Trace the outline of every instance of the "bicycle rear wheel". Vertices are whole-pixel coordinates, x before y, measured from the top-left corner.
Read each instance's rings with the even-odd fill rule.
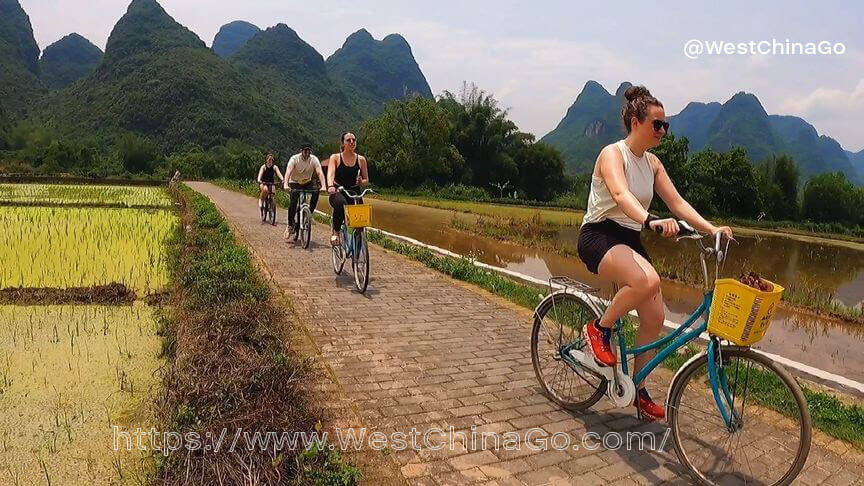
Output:
[[[355,282],[357,288],[360,293],[365,293],[368,285],[370,264],[368,247],[362,230],[357,230],[354,236],[354,250],[352,259]]]
[[[302,247],[304,249],[308,249],[311,239],[312,221],[312,217],[308,207],[304,206],[301,210],[300,215],[300,223],[299,230]]]
[[[747,348],[721,347],[722,364],[717,357],[718,376],[721,383],[725,375],[728,398],[724,400],[733,422],[732,431],[725,423],[714,400],[708,373],[708,354],[698,355],[679,370],[671,386],[667,406],[676,454],[692,478],[700,484],[747,484],[788,485],[797,477],[806,462],[811,442],[811,420],[805,399],[798,384],[785,368],[770,359]],[[720,384],[720,396],[725,395]]]
[[[545,299],[538,307],[534,316],[534,323],[531,336],[531,355],[535,374],[545,394],[557,404],[565,409],[573,411],[583,411],[597,403],[605,394],[608,382],[604,377],[596,375],[579,365],[566,362],[562,355],[572,349],[590,351],[586,348],[587,342],[582,335],[582,328],[587,322],[600,317],[591,305],[575,295],[567,293],[559,292]]]

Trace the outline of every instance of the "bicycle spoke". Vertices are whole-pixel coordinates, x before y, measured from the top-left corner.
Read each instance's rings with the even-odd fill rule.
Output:
[[[802,437],[802,415],[806,414],[806,408],[796,382],[786,374],[778,373],[776,365],[766,358],[746,350],[738,351],[724,351],[720,371],[726,379],[726,391],[718,390],[724,405],[729,407],[734,431],[730,431],[719,416],[710,383],[705,380],[707,364],[704,360],[693,365],[684,375],[682,384],[673,385],[670,408],[670,423],[675,430],[675,446],[684,464],[709,482],[717,484],[777,484],[780,480],[787,481],[801,470],[807,457],[799,452],[809,446],[809,428]]]

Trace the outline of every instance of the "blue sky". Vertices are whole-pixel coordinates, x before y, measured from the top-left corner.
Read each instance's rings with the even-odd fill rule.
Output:
[[[847,150],[864,150],[864,32],[859,24],[864,15],[864,2],[753,1],[699,2],[691,1],[633,2],[629,1],[580,3],[557,1],[454,1],[420,2],[381,0],[358,2],[323,0],[312,2],[273,0],[161,0],[161,4],[175,19],[197,33],[209,46],[220,25],[241,18],[264,28],[281,22],[289,25],[326,58],[336,50],[350,33],[366,27],[377,39],[395,31],[406,37],[434,93],[459,90],[464,79],[494,94],[521,129],[541,136],[555,127],[589,78],[597,81],[613,92],[623,80],[645,85],[666,105],[667,115],[678,113],[689,101],[725,101],[740,90],[755,93],[769,113],[799,115],[811,122],[819,132],[836,138]],[[73,9],[69,0],[19,0],[31,18],[37,41],[42,48],[74,30],[103,48],[115,23],[126,10],[128,0],[75,0]],[[843,55],[821,56],[738,55],[685,58],[684,45],[689,40],[740,42],[755,41],[842,42],[846,49]]]

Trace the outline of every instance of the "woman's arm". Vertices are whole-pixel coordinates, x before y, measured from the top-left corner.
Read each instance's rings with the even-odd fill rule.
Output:
[[[315,163],[315,167],[319,180],[321,187],[321,189],[326,190],[327,186],[326,181],[320,162],[316,158]]]
[[[369,177],[368,172],[367,161],[364,156],[359,156],[360,168],[360,185],[365,187],[369,185]]]
[[[339,158],[334,155],[331,155],[330,160],[328,166],[327,184],[327,188],[328,192],[335,192],[333,187],[335,183],[335,173]]]
[[[290,176],[292,172],[295,165],[295,159],[292,157],[286,166],[286,169],[283,180],[283,188],[287,190],[289,188],[289,184]]]
[[[731,229],[727,226],[717,227],[702,217],[680,194],[669,176],[662,163],[656,156],[650,156],[654,164],[655,174],[655,192],[659,195],[671,212],[688,223],[694,228],[704,233],[713,234],[721,230],[725,233],[727,237],[732,237]]]
[[[262,179],[264,170],[264,166],[263,164],[259,170],[259,172],[257,177],[257,181],[260,185],[262,183]]]
[[[277,165],[274,164],[275,173],[276,173],[281,181],[285,182],[286,180],[285,176],[284,178],[280,170]]]
[[[648,213],[630,190],[626,178],[624,170],[624,160],[620,153],[614,146],[610,145],[602,151],[598,162],[601,176],[610,194],[619,208],[632,220],[641,224],[647,219]]]

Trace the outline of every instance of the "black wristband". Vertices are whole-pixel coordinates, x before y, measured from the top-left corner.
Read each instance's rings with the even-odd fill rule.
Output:
[[[660,218],[653,214],[649,213],[645,220],[643,224],[643,228],[647,230],[651,230],[650,224],[651,222],[659,220]]]

